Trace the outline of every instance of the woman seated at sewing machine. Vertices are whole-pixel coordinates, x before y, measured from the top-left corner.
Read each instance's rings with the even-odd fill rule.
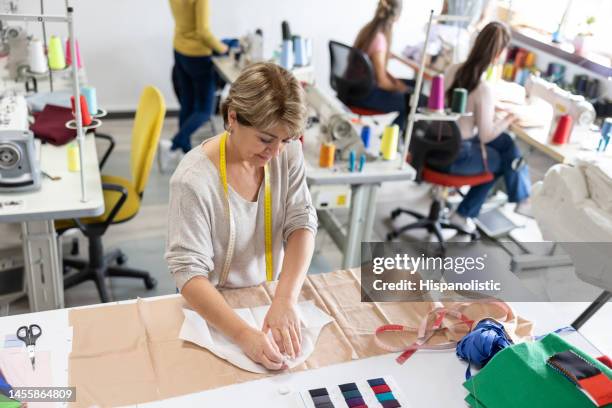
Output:
[[[402,9],[402,0],[379,0],[374,18],[360,30],[353,47],[361,50],[366,53],[372,62],[376,84],[371,91],[365,98],[351,102],[351,105],[383,112],[400,112],[394,123],[404,130],[409,106],[410,93],[414,90],[414,81],[396,78],[387,71],[387,66],[390,54],[393,26],[400,16]]]
[[[483,80],[483,74],[490,65],[496,63],[504,54],[511,37],[508,28],[499,22],[492,22],[485,26],[476,39],[467,60],[463,63],[450,67],[446,74],[447,96],[449,101],[454,88],[464,88],[468,91],[467,108],[474,115],[461,118],[458,123],[463,140],[459,155],[453,164],[446,171],[458,175],[472,175],[490,171],[498,178],[504,178],[509,201],[517,204],[517,212],[525,211],[531,187],[528,166],[520,164],[521,154],[510,135],[504,132],[519,118],[510,112],[498,119],[496,112],[494,94],[489,84]],[[495,181],[471,187],[459,206],[451,221],[462,226],[471,233],[476,227],[471,218],[477,217]]]
[[[169,229],[166,259],[178,289],[193,309],[209,323],[235,342],[247,356],[269,369],[284,369],[283,354],[293,358],[301,352],[301,324],[297,309],[297,301],[313,252],[317,218],[306,183],[301,143],[295,139],[302,134],[306,117],[303,89],[293,75],[279,66],[271,63],[257,63],[246,68],[233,84],[221,110],[227,131],[206,141],[186,154],[170,180]],[[254,286],[273,279],[279,280],[262,328],[252,328],[236,314],[217,289]]]

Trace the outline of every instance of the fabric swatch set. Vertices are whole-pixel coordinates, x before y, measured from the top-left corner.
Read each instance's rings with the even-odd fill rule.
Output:
[[[385,377],[347,383],[318,388],[302,391],[300,395],[304,408],[389,408],[410,407],[404,402],[401,391],[391,376],[385,376]]]

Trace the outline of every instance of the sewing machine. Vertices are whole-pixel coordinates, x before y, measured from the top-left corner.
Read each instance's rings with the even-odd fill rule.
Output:
[[[0,192],[9,192],[39,189],[41,180],[41,174],[37,151],[37,144],[34,139],[34,134],[29,130],[27,102],[23,96],[12,95],[0,99]]]
[[[3,25],[0,29],[0,54],[8,55],[7,65],[8,75],[11,79],[16,80],[20,78],[23,74],[23,67],[29,67],[28,54],[28,48],[29,40],[27,32],[22,27],[16,26],[9,26]]]
[[[367,153],[360,136],[355,125],[352,121],[351,115],[347,108],[337,99],[324,94],[320,89],[313,85],[305,85],[306,102],[317,112],[321,126],[321,132],[322,142],[330,142],[335,144],[340,159],[347,160],[351,150],[355,151],[357,158],[363,153]]]
[[[562,115],[570,115],[572,119],[572,131],[577,128],[582,129],[588,129],[595,119],[596,113],[592,104],[585,100],[583,96],[573,94],[560,88],[559,86],[534,75],[530,75],[526,81],[525,87],[528,98],[532,101],[533,99],[538,98],[543,100],[551,105],[553,109],[553,118],[550,130],[550,134],[554,133],[559,119]]]

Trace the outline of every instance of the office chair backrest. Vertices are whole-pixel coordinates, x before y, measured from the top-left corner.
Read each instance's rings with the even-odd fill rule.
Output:
[[[155,86],[146,86],[142,93],[136,113],[132,132],[131,161],[131,166],[132,182],[137,192],[142,195],[147,182],[158,144],[165,115],[166,110],[164,98],[160,91]]]
[[[357,101],[367,96],[375,84],[374,73],[373,66],[369,58],[363,51],[335,41],[329,41],[330,61],[330,85],[336,92],[339,99],[346,104],[351,104],[351,101]]]
[[[443,170],[455,161],[460,151],[462,139],[460,131],[456,123],[449,121],[420,121],[415,123],[410,143],[411,165],[417,170],[417,181],[421,180],[422,169],[426,166],[434,170]]]

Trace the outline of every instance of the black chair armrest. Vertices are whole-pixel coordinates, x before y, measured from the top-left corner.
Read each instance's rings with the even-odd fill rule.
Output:
[[[102,183],[103,190],[108,190],[118,192],[122,194],[119,200],[115,205],[110,212],[108,217],[103,224],[105,229],[110,225],[125,202],[127,200],[128,192],[126,188],[120,185],[108,183]]]
[[[106,220],[101,224],[91,224],[93,225],[84,224],[78,219],[73,219],[78,228],[85,234],[94,230],[99,231],[101,235],[108,228],[127,199],[128,193],[127,189],[120,185],[108,183],[103,183],[102,186],[103,190],[115,191],[116,192],[121,193],[121,196],[110,212]]]
[[[96,138],[103,139],[109,142],[109,145],[102,158],[99,164],[100,171],[102,169],[108,158],[114,149],[115,145],[115,143],[114,138],[110,135],[95,132],[95,136]]]

